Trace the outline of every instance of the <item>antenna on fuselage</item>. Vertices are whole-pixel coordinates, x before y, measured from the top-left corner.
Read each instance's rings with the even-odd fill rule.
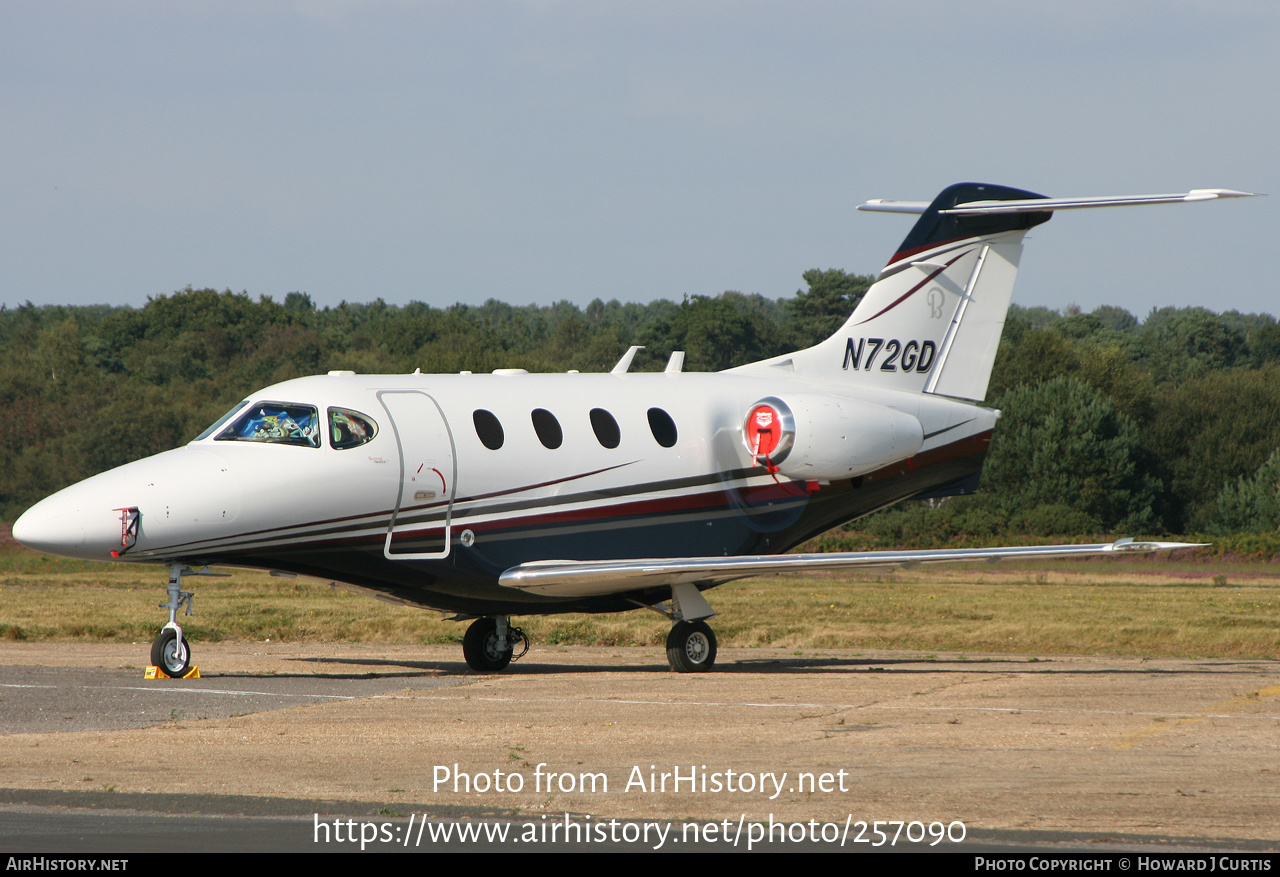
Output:
[[[685,359],[685,351],[673,351],[663,373],[670,374],[674,374],[682,372]]]
[[[645,348],[643,345],[637,346],[633,345],[628,350],[613,368],[610,373],[618,374],[627,373],[637,352]]]

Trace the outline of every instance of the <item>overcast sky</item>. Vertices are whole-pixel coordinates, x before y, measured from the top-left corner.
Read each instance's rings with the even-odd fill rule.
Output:
[[[908,231],[913,217],[855,212],[869,198],[929,199],[947,184],[967,180],[1007,184],[1055,196],[1168,192],[1208,186],[1277,193],[1280,98],[1280,2],[895,2],[876,12],[869,3],[835,2],[321,2],[75,2],[0,0],[0,303],[132,304],[191,285],[281,297],[298,289],[323,306],[345,301],[579,303],[598,297],[640,302],[733,290],[776,297],[794,294],[812,266],[875,273]],[[1140,316],[1165,304],[1280,313],[1267,263],[1280,229],[1280,194],[1269,198],[1059,214],[1029,240],[1014,300],[1026,305],[1120,305]]]

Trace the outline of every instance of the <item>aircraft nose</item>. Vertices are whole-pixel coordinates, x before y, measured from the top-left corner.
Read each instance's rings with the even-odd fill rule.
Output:
[[[68,495],[74,489],[68,489],[42,501],[20,516],[13,526],[12,534],[15,540],[28,548],[62,556],[102,559],[109,555],[110,547],[104,550],[101,546],[120,542],[119,512],[115,512],[114,528],[111,517],[104,516],[87,515],[74,495]],[[85,553],[90,543],[96,543],[98,550],[90,554]]]
[[[41,501],[23,514],[13,526],[13,538],[29,548],[61,556],[94,560],[131,559],[164,542],[189,540],[208,533],[213,526],[234,520],[239,508],[239,490],[228,474],[227,462],[216,455],[199,449],[182,448],[126,465],[75,484]]]

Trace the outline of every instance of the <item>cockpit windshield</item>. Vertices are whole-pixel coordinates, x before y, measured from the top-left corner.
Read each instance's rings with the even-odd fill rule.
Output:
[[[205,439],[216,432],[229,420],[249,403],[249,399],[240,402],[210,426],[200,433],[193,441],[200,441]]]
[[[246,441],[284,444],[319,448],[320,444],[320,430],[317,409],[312,406],[268,401],[253,404],[216,437],[215,441]]]

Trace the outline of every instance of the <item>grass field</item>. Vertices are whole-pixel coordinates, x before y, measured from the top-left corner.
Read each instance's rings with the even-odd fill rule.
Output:
[[[723,585],[708,595],[719,616],[712,622],[722,647],[900,649],[930,652],[1280,658],[1280,567],[1270,563],[1181,561],[1164,558],[1110,559],[922,569],[884,574],[820,574],[747,580]],[[192,641],[370,642],[403,644],[460,642],[465,625],[440,620],[439,613],[389,604],[312,580],[275,578],[262,573],[235,571],[232,577],[184,579],[184,587],[195,592],[195,614],[182,622]],[[150,641],[164,622],[165,573],[162,567],[99,564],[49,558],[10,544],[0,548],[0,641]],[[670,624],[657,613],[639,610],[616,615],[520,616],[515,621],[539,644],[652,645],[664,642]]]

